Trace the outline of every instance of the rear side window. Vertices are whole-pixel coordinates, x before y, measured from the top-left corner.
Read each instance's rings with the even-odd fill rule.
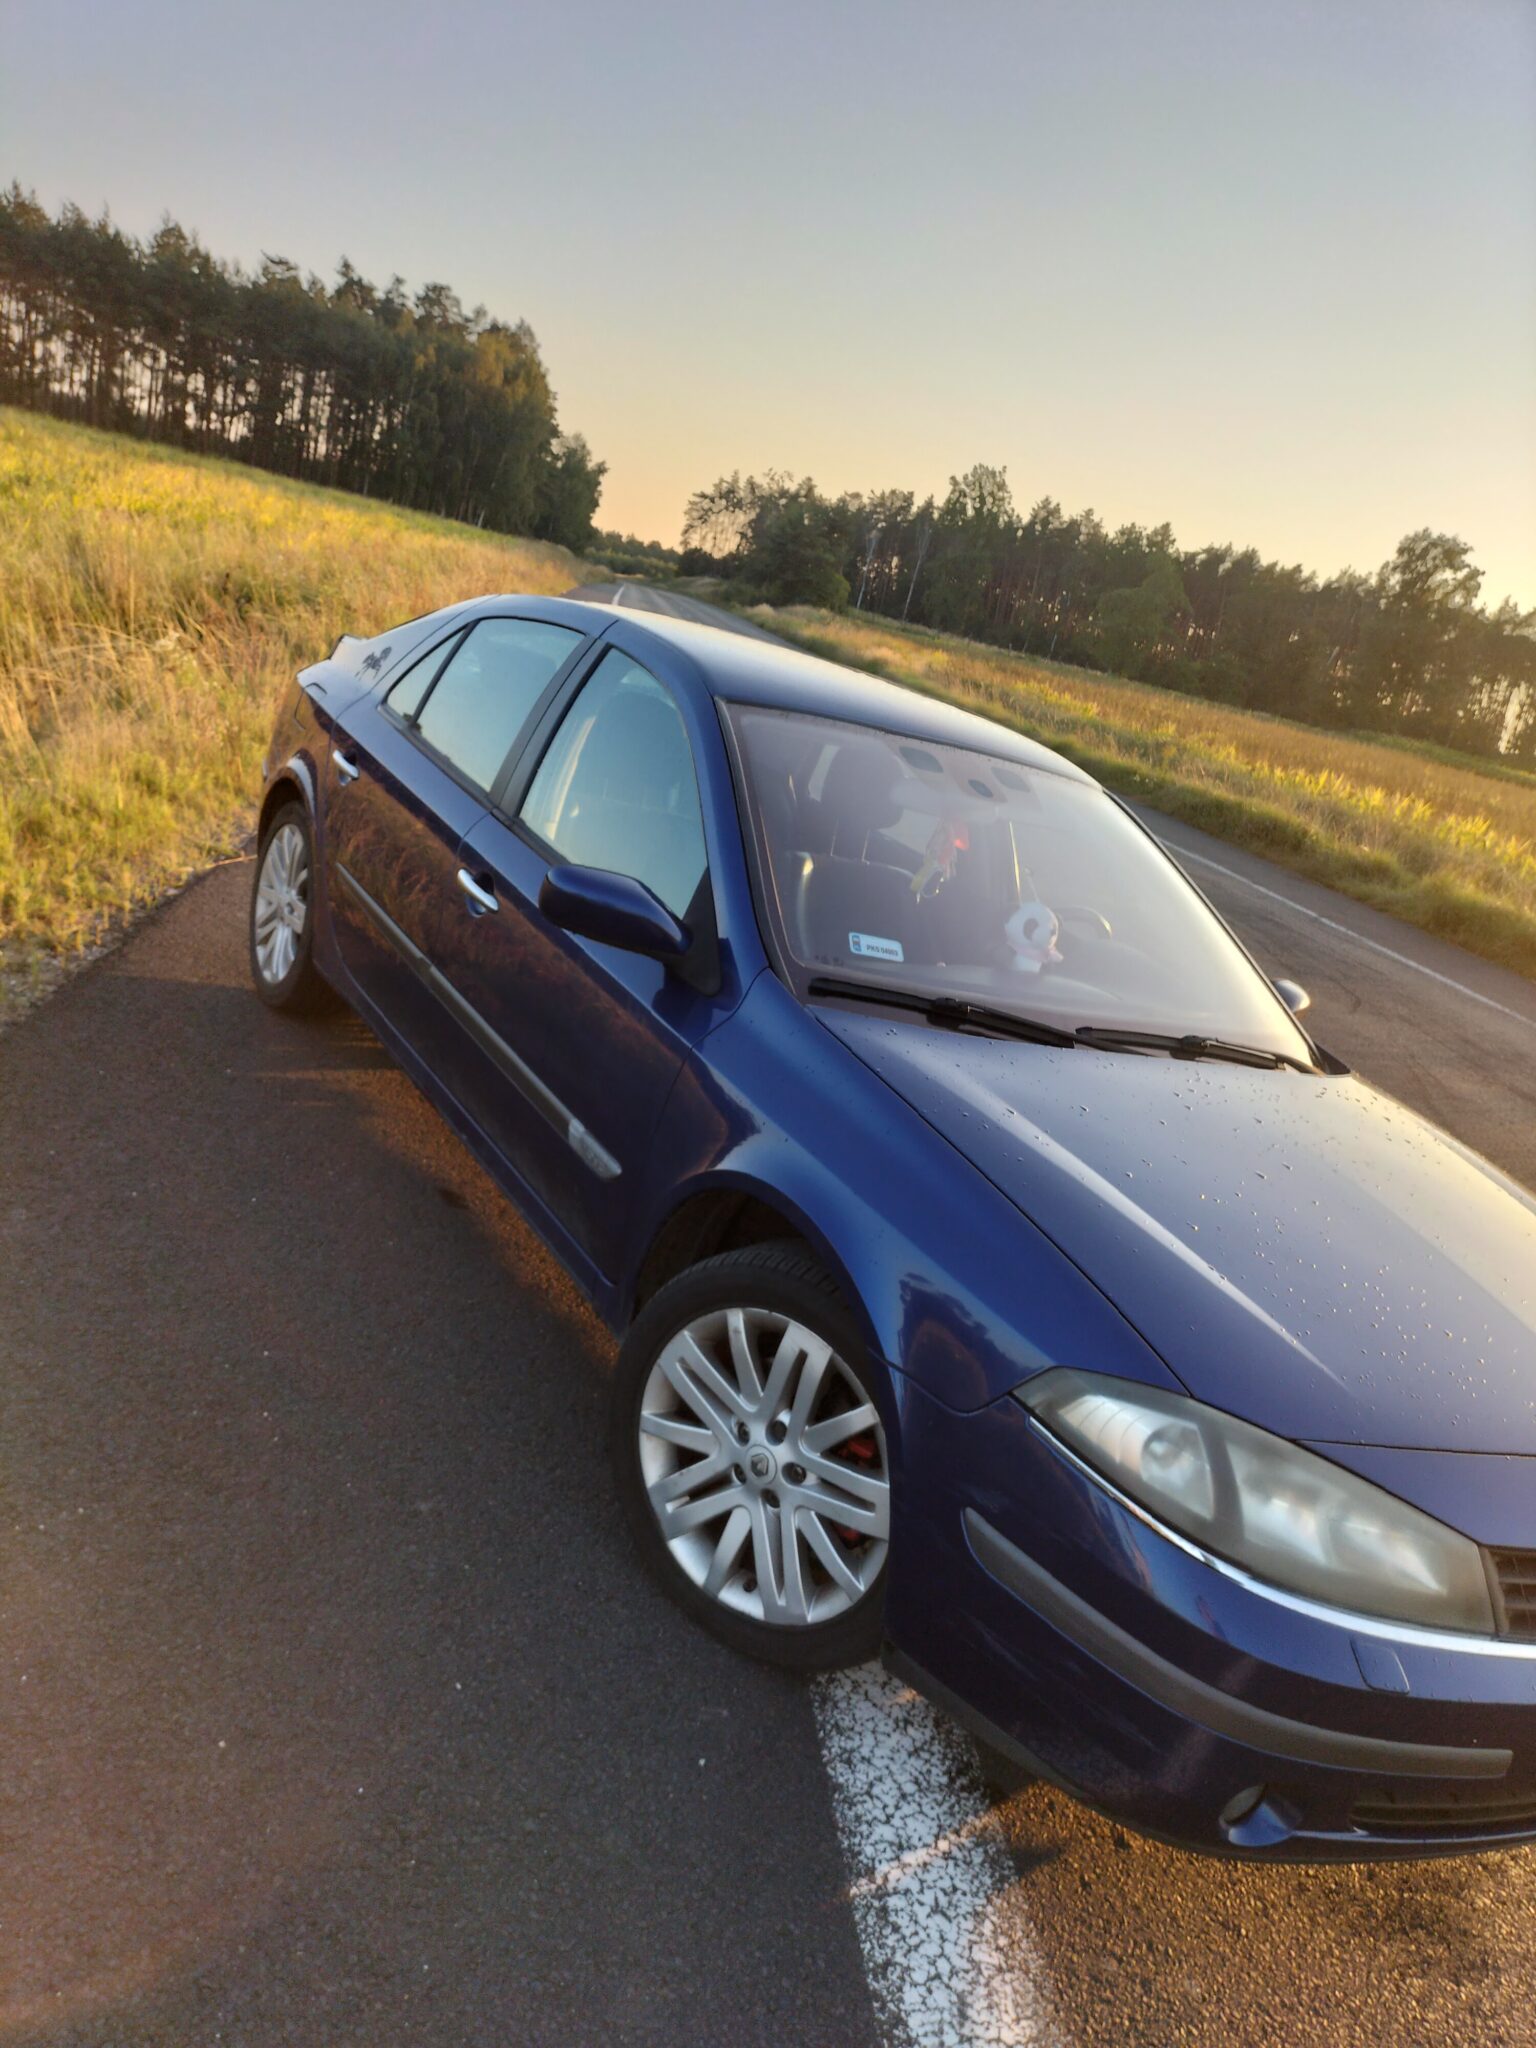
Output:
[[[422,738],[475,785],[488,791],[549,682],[584,638],[578,631],[538,621],[491,617],[477,622],[460,642],[413,714],[391,700],[402,716],[411,717]]]
[[[621,873],[643,882],[679,919],[686,916],[705,872],[706,856],[698,790],[690,747],[677,703],[662,683],[620,650],[607,653],[566,714],[529,788],[521,813],[524,823],[567,862]]]
[[[397,716],[409,723],[415,722],[429,689],[451,652],[453,643],[440,644],[410,666],[388,692],[386,701]]]

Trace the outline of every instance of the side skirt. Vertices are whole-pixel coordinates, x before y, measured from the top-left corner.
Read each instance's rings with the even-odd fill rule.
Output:
[[[440,1113],[492,1177],[498,1187],[591,1302],[610,1330],[619,1333],[624,1323],[617,1289],[597,1268],[474,1119],[351,978],[329,932],[329,941],[316,965],[346,1003],[376,1035],[388,1053],[432,1107]]]

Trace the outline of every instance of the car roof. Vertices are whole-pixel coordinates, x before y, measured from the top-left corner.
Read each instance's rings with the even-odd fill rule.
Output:
[[[580,600],[540,600],[557,617],[590,613],[592,631],[620,619],[628,630],[663,642],[687,655],[713,696],[724,701],[821,716],[993,755],[1095,786],[1095,779],[1059,754],[1004,725],[903,686],[800,651],[773,639],[628,607],[613,607]],[[508,601],[497,597],[481,601],[488,607]]]

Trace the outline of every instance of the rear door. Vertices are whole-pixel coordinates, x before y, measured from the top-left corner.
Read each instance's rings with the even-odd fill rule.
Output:
[[[722,1015],[709,970],[716,924],[694,754],[679,702],[667,685],[623,649],[609,646],[584,681],[548,741],[512,817],[489,813],[475,823],[461,851],[465,866],[497,907],[464,921],[445,972],[493,1034],[503,1054],[496,1082],[471,1110],[561,1227],[604,1274],[612,1274],[648,1146],[686,1052]],[[539,886],[555,862],[600,868],[640,879],[695,933],[692,982],[646,958],[573,936],[549,924],[538,907]]]
[[[468,897],[459,877],[459,843],[487,813],[489,792],[513,748],[586,640],[573,628],[527,617],[481,617],[435,644],[385,691],[371,694],[341,713],[334,731],[325,830],[331,902],[339,951],[360,992],[457,1093],[468,1057],[432,988],[430,968],[464,919]]]

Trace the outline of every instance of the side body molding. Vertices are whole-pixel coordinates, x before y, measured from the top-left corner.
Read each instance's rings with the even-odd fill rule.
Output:
[[[344,888],[403,960],[476,1043],[507,1080],[565,1140],[585,1166],[602,1180],[618,1178],[621,1166],[468,1001],[458,991],[346,868],[338,862],[332,871],[338,884]]]

